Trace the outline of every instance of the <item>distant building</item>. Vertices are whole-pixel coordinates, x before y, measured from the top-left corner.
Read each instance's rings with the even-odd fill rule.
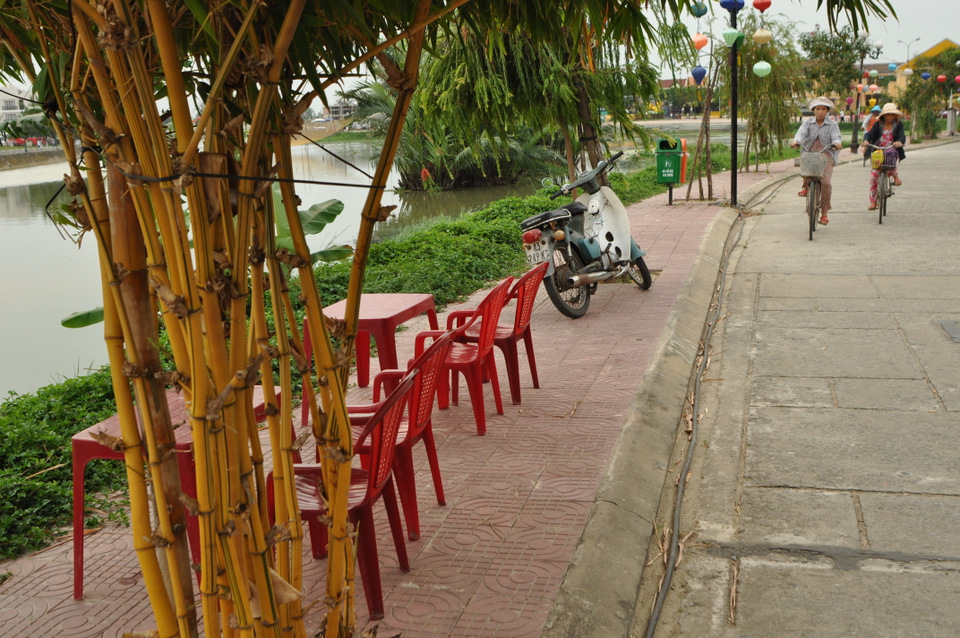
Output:
[[[18,119],[26,107],[25,99],[30,99],[30,94],[28,90],[22,87],[10,86],[11,87],[0,86],[0,122],[4,122]]]
[[[887,93],[895,100],[907,87],[908,77],[904,72],[908,68],[912,70],[915,69],[916,61],[920,57],[928,58],[932,58],[949,49],[960,47],[957,43],[949,39],[945,39],[932,47],[918,54],[897,68],[895,74],[895,78],[886,88]]]

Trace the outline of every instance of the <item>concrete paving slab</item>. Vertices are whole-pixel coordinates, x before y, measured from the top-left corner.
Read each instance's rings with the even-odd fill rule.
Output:
[[[862,275],[827,275],[812,277],[804,272],[799,274],[778,274],[762,275],[759,295],[763,298],[770,297],[784,297],[817,298],[821,297],[864,298],[876,298],[881,296],[872,284],[870,277]]]
[[[854,379],[844,378],[836,380],[837,406],[843,408],[857,408],[928,412],[941,412],[940,401],[929,383],[922,379]]]
[[[747,488],[742,492],[740,509],[741,514],[738,538],[738,544],[754,545],[765,544],[782,548],[798,547],[807,548],[840,547],[851,549],[861,549],[861,537],[858,525],[855,500],[852,494],[817,490],[778,488]],[[701,534],[700,540],[705,540]]]
[[[863,330],[782,328],[774,326],[761,326],[757,331],[754,373],[763,376],[841,377],[902,378],[922,378],[922,374],[912,354],[904,344],[898,332],[891,330]]]
[[[891,330],[896,329],[896,324],[893,318],[888,313],[847,311],[827,311],[819,308],[815,311],[803,310],[764,310],[758,319],[763,323],[784,328],[815,328],[866,329]],[[818,300],[814,302],[819,304]]]
[[[960,613],[955,606],[944,603],[960,597],[960,571],[925,570],[905,571],[897,564],[876,565],[877,569],[827,569],[823,563],[777,562],[760,557],[741,559],[735,635],[741,638],[759,638],[797,636],[824,638],[848,638],[852,636],[869,636],[873,638],[900,638],[904,636],[960,636]]]
[[[790,378],[789,380],[779,377],[754,377],[750,399],[750,405],[760,407],[792,407],[825,408],[834,407],[833,387],[834,381],[824,378]]]
[[[824,410],[797,408],[752,408],[747,434],[744,480],[747,485],[804,487],[837,490],[896,491],[945,494],[960,494],[960,474],[957,470],[956,450],[960,449],[960,431],[955,414],[925,414],[876,410]]]
[[[955,496],[906,494],[863,493],[859,495],[862,508],[864,522],[871,549],[886,554],[898,553],[914,557],[925,557],[933,560],[960,561],[960,536],[956,533],[960,526],[960,498]]]

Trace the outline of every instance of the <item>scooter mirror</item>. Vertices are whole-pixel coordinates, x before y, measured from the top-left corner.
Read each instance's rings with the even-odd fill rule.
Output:
[[[544,177],[541,182],[541,186],[544,188],[549,188],[555,185],[552,179],[548,177]]]

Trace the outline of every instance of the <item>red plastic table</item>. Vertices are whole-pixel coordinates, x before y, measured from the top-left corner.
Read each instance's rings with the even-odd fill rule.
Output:
[[[124,455],[103,445],[93,438],[93,434],[102,432],[119,438],[121,434],[120,420],[117,414],[72,435],[74,577],[74,599],[81,599],[83,595],[84,533],[84,470],[87,463],[94,459],[110,459],[124,461]],[[167,390],[166,397],[175,435],[175,445],[180,471],[183,493],[195,497],[196,489],[194,465],[191,450],[192,440],[188,409],[181,395],[174,390]],[[257,422],[265,418],[263,387],[257,384],[254,388],[253,403]],[[188,522],[188,534],[192,550],[195,554],[198,550],[199,531],[196,521],[191,518]],[[199,562],[199,555],[194,555],[194,560]]]
[[[398,369],[395,335],[397,327],[420,314],[427,313],[431,328],[435,331],[439,329],[433,294],[397,293],[372,293],[361,295],[360,302],[356,348],[358,386],[363,387],[369,386],[370,336],[376,340],[381,369]],[[342,300],[324,309],[324,314],[328,317],[342,320],[345,314],[346,300]]]

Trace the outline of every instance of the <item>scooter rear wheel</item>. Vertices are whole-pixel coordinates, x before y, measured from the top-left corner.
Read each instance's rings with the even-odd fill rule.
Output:
[[[652,278],[649,270],[642,257],[638,257],[627,269],[627,274],[636,284],[640,289],[645,290],[649,289],[652,284]]]
[[[554,250],[553,256],[554,262],[554,272],[552,277],[543,278],[544,287],[552,303],[563,315],[574,319],[582,317],[587,312],[590,302],[590,286],[570,287],[568,283],[568,278],[582,270],[583,263],[576,251],[571,251],[569,261],[566,251],[558,248]]]

